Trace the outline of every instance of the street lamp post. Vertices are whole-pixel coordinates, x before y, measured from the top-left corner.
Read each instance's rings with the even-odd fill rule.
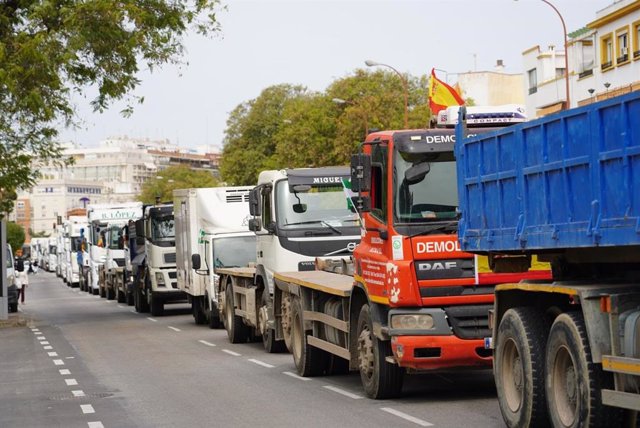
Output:
[[[548,0],[540,0],[550,6],[557,14],[561,21],[563,29],[564,44],[565,52],[564,60],[565,64],[565,75],[566,97],[566,102],[565,109],[569,109],[571,105],[570,96],[570,92],[569,88],[570,84],[569,77],[568,54],[568,41],[566,25],[563,17],[559,10]]]
[[[369,131],[368,120],[368,114],[366,109],[361,109],[362,115],[364,122],[365,131],[364,134],[365,140],[367,136]],[[341,99],[342,98],[333,98],[332,101],[333,102],[337,104],[346,104],[351,105],[355,107],[361,107],[361,106],[353,101]]]
[[[400,78],[403,85],[404,93],[404,128],[407,129],[408,127],[408,84],[407,80],[403,74],[393,67],[387,64],[380,63],[370,60],[366,60],[365,63],[368,67],[377,66],[382,66],[387,67],[394,71]]]

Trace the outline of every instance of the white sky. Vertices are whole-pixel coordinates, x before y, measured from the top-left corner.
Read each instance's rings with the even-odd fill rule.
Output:
[[[135,93],[146,98],[131,117],[123,118],[119,113],[122,105],[115,105],[105,114],[92,114],[86,98],[78,101],[80,117],[85,123],[80,130],[62,132],[62,139],[91,147],[110,136],[165,138],[184,147],[212,144],[221,147],[228,113],[241,102],[257,97],[264,88],[279,83],[303,84],[312,90],[322,91],[334,80],[351,74],[368,59],[392,65],[401,72],[408,72],[415,76],[429,73],[432,67],[448,71],[448,82],[456,82],[455,72],[493,70],[497,59],[503,59],[506,73],[522,73],[522,52],[535,45],[545,48],[551,43],[562,49],[562,25],[556,13],[540,0],[344,0],[340,1],[304,0],[275,1],[267,0],[226,0],[227,10],[218,14],[222,27],[221,35],[210,39],[194,36],[187,39],[186,67],[165,66],[152,74],[141,73],[142,84]],[[580,28],[595,19],[595,12],[611,4],[614,0],[551,0],[564,16],[568,33]],[[447,77],[441,72],[437,72],[440,79]]]

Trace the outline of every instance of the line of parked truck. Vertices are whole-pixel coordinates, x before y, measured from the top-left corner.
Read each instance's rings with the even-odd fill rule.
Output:
[[[450,126],[432,129],[372,132],[349,166],[261,171],[256,186],[175,190],[172,203],[90,206],[79,246],[62,242],[65,253],[80,248],[86,263],[78,278],[81,289],[136,306],[136,311],[161,315],[168,302],[190,302],[195,323],[225,329],[232,344],[261,340],[266,352],[291,352],[298,373],[305,377],[358,370],[366,396],[377,399],[400,395],[406,372],[494,367],[501,410],[508,426],[581,426],[624,417],[631,422],[640,406],[637,377],[640,373],[640,298],[635,288],[639,278],[640,246],[638,197],[640,160],[639,93],[524,123],[521,110],[466,108],[456,129]],[[73,263],[66,280],[74,285]],[[76,233],[70,219],[69,240]],[[586,136],[594,142],[583,146]]]

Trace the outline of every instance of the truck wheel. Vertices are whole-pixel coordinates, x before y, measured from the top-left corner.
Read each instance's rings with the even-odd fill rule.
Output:
[[[112,288],[106,288],[106,294],[107,300],[114,300],[115,298],[115,290]]]
[[[307,331],[305,331],[302,305],[300,298],[294,297],[291,300],[291,311],[292,319],[291,338],[292,354],[299,376],[309,377],[316,376],[323,374],[330,356],[326,351],[309,345],[307,341]]]
[[[202,325],[206,323],[206,315],[204,311],[203,304],[204,297],[193,297],[192,309],[194,320],[197,325]]]
[[[291,352],[291,331],[292,327],[291,306],[291,302],[292,298],[290,293],[283,293],[282,299],[281,310],[281,323],[283,331],[284,341],[286,347],[289,352]]]
[[[358,360],[361,379],[366,394],[369,398],[378,399],[391,398],[399,395],[402,389],[404,377],[404,369],[396,365],[387,362],[386,357],[392,355],[390,342],[378,340],[373,333],[373,327],[370,312],[369,305],[365,304],[361,309],[358,319],[357,339],[358,347]]]
[[[228,284],[225,289],[225,326],[229,339],[231,343],[242,343],[246,342],[250,334],[250,330],[243,322],[241,317],[235,315],[235,306],[233,293],[231,284]]]
[[[136,290],[134,296],[134,304],[136,312],[141,313],[145,313],[149,311],[148,303],[146,297],[146,296],[140,288],[136,288]]]
[[[162,316],[164,313],[164,304],[163,300],[152,294],[151,297],[150,307],[150,311],[152,316]]]
[[[128,291],[127,290],[125,301],[126,299],[126,304],[129,306],[133,306],[134,304],[134,295],[132,292]]]
[[[125,303],[126,299],[125,294],[120,290],[118,290],[117,293],[117,302],[120,303]]]
[[[600,366],[592,362],[590,347],[581,313],[574,312],[560,314],[552,325],[547,345],[545,386],[550,418],[553,426],[566,427],[582,427],[621,426],[623,411],[602,404],[601,389],[613,388],[613,378],[610,374],[604,373]]]
[[[209,315],[208,324],[209,328],[214,329],[218,329],[222,327],[222,323],[217,308],[216,309],[212,300],[205,296],[209,303],[208,310]]]
[[[99,289],[97,289],[91,288],[91,291],[92,295],[102,295],[100,294],[101,290]]]
[[[549,426],[544,388],[544,358],[547,330],[542,313],[533,308],[525,307],[509,309],[503,316],[498,329],[494,359],[494,372],[498,398],[501,412],[508,427],[544,427]]]
[[[99,294],[101,298],[106,298],[106,291],[104,286],[99,286]]]
[[[261,294],[261,301],[258,316],[258,326],[260,333],[262,336],[262,340],[265,351],[269,353],[278,353],[282,352],[286,349],[284,341],[280,340],[276,340],[275,330],[268,327],[268,321],[269,316],[268,311],[268,303],[269,295],[266,289]]]

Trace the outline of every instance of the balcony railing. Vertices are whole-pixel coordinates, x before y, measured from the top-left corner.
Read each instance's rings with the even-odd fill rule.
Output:
[[[627,53],[616,58],[616,62],[619,64],[628,61],[629,58]]]
[[[612,67],[612,61],[607,61],[609,62],[602,63],[601,66],[601,70],[605,70]]]
[[[633,57],[635,59],[640,58],[640,50],[636,50],[635,52],[634,50]]]
[[[537,86],[533,86],[535,87],[530,87],[529,90],[529,94],[533,94],[537,92]]]

